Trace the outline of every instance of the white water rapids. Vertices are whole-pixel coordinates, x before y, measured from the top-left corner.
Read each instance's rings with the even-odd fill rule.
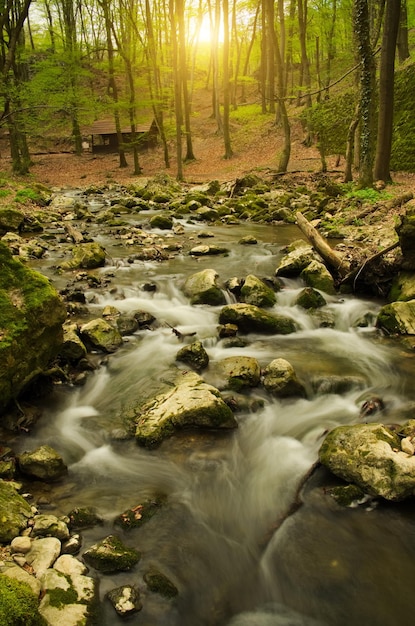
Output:
[[[299,332],[283,336],[250,335],[247,347],[229,347],[217,338],[218,307],[191,306],[179,287],[184,277],[204,267],[214,267],[222,279],[251,272],[262,276],[276,268],[275,250],[269,245],[239,249],[233,244],[242,233],[233,226],[230,257],[196,261],[181,257],[158,266],[150,263],[117,264],[102,271],[114,271],[118,292],[90,293],[91,309],[99,316],[108,303],[127,313],[141,309],[152,313],[161,324],[157,329],[140,331],[91,376],[83,388],[58,390],[34,432],[22,442],[26,449],[47,443],[58,449],[70,467],[67,482],[50,493],[56,512],[65,513],[75,507],[94,506],[106,524],[84,532],[84,549],[113,531],[113,518],[155,492],[167,495],[167,505],[142,528],[123,534],[123,540],[141,551],[142,559],[133,572],[101,577],[100,588],[104,610],[102,625],[122,624],[104,598],[107,591],[122,584],[138,584],[143,594],[143,610],[127,620],[129,624],[151,626],[341,626],[345,625],[386,626],[409,624],[408,577],[414,580],[415,532],[406,508],[341,510],[324,496],[317,479],[308,490],[304,506],[281,524],[293,501],[299,482],[316,460],[324,432],[338,425],[358,422],[361,403],[370,396],[381,395],[394,416],[412,396],[413,366],[398,369],[402,356],[399,348],[380,338],[372,324],[379,306],[377,302],[327,296],[326,312],[335,320],[334,328],[320,328],[318,319],[292,304],[303,284],[287,280],[273,311],[293,317]],[[215,385],[214,363],[234,354],[256,357],[263,367],[278,356],[291,362],[309,392],[307,399],[276,401],[257,389],[251,392],[265,402],[256,412],[237,413],[238,429],[229,433],[180,433],[150,452],[129,441],[114,441],[109,434],[120,425],[118,415],[175,366],[175,355],[182,345],[166,323],[185,333],[195,332],[209,354],[210,367],[202,376]],[[316,376],[332,375],[359,376],[365,381],[363,389],[355,388],[343,394],[313,394],[310,380]],[[180,596],[172,602],[147,591],[141,575],[150,564],[158,567],[178,586]],[[278,238],[278,229],[257,226],[257,236],[269,243]],[[149,278],[157,284],[157,293],[146,293],[138,287]],[[409,535],[404,552],[402,533]],[[372,320],[367,326],[359,326],[364,319]]]

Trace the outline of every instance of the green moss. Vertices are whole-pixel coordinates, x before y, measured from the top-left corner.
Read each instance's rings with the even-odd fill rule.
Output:
[[[38,611],[38,600],[28,585],[0,574],[0,626],[43,626],[47,624]]]
[[[58,587],[52,589],[48,589],[49,603],[50,605],[59,609],[69,604],[74,604],[78,603],[78,595],[76,591],[71,584],[70,578],[67,576],[65,576],[70,584],[70,585],[67,589],[63,589]]]
[[[340,506],[346,507],[351,506],[357,503],[358,501],[363,499],[365,495],[361,488],[355,485],[350,484],[350,485],[337,486],[332,488],[326,489],[326,493],[332,496]]]

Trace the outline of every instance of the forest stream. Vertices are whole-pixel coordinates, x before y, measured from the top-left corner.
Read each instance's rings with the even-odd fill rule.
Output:
[[[41,419],[29,434],[20,436],[12,445],[18,452],[48,443],[62,455],[70,470],[66,479],[57,485],[34,486],[35,499],[43,495],[51,503],[41,509],[62,516],[75,507],[94,506],[105,524],[83,531],[82,551],[112,532],[141,553],[141,561],[129,572],[99,576],[103,614],[100,624],[110,626],[123,623],[104,595],[112,588],[134,583],[141,589],[143,608],[126,622],[139,626],[295,626],[299,625],[342,626],[409,626],[413,621],[413,584],[415,580],[415,505],[411,502],[396,504],[368,500],[352,508],[340,507],[325,490],[337,480],[319,467],[301,490],[301,503],[293,508],[300,482],[314,464],[325,433],[337,425],[359,422],[363,401],[379,395],[387,407],[382,415],[368,416],[368,421],[400,421],[400,416],[415,399],[413,352],[390,338],[384,338],[374,326],[381,302],[342,295],[328,296],[323,312],[335,321],[333,327],[321,327],[320,318],[293,304],[304,283],[286,278],[273,310],[293,318],[299,331],[288,335],[246,335],[246,345],[231,347],[217,335],[219,307],[190,304],[180,287],[185,277],[204,268],[214,268],[222,281],[251,273],[260,277],[274,276],[284,245],[302,236],[294,225],[260,225],[250,224],[209,226],[216,245],[227,247],[229,254],[196,259],[181,252],[164,262],[126,261],[131,252],[105,234],[98,225],[88,227],[91,236],[106,248],[109,262],[94,274],[110,277],[107,288],[91,289],[86,293],[91,318],[100,316],[105,305],[114,305],[120,312],[149,311],[159,322],[158,328],[137,331],[79,387],[57,386],[48,399]],[[119,426],[119,413],[176,366],[175,356],[183,344],[172,329],[195,334],[209,354],[210,364],[201,376],[209,383],[217,386],[214,364],[231,355],[252,355],[263,366],[280,356],[291,363],[307,389],[307,398],[275,400],[258,388],[248,393],[259,400],[255,411],[237,413],[238,429],[225,432],[206,431],[179,432],[152,451],[139,447],[134,440],[116,441],[110,433]],[[114,531],[114,518],[155,492],[166,496],[166,502],[153,518],[137,529]],[[311,379],[328,375],[357,376],[366,383],[341,394],[312,392]],[[147,590],[141,574],[153,564],[175,584],[179,592],[173,600]],[[54,273],[56,258],[52,252],[47,259],[31,262],[61,289],[69,277]],[[206,225],[180,220],[187,237],[195,237]],[[247,233],[258,240],[257,245],[242,246],[237,243]],[[144,291],[143,283],[156,284],[156,291]]]

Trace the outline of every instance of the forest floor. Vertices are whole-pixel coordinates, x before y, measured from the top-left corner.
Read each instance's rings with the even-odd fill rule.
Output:
[[[215,180],[222,182],[231,181],[249,172],[253,172],[269,180],[275,174],[282,145],[282,132],[270,114],[244,118],[244,107],[240,107],[240,115],[231,116],[231,141],[234,154],[230,159],[223,159],[224,149],[223,137],[218,131],[216,122],[211,116],[210,96],[207,91],[198,94],[195,111],[191,119],[193,149],[196,159],[183,165],[184,183],[189,185]],[[161,173],[167,173],[174,179],[178,173],[174,142],[170,142],[170,168],[166,168],[161,145],[144,152],[140,155],[141,176],[133,175],[132,155],[127,155],[128,166],[120,169],[118,155],[114,153],[93,153],[86,151],[79,157],[70,152],[37,152],[35,146],[32,152],[33,163],[29,177],[24,180],[27,187],[35,181],[54,188],[74,188],[118,183],[125,185],[144,180]],[[291,155],[287,174],[279,178],[288,186],[306,185],[321,169],[321,160],[316,146],[304,147],[304,131],[296,118],[298,111],[293,108],[291,118]],[[373,247],[385,247],[396,239],[395,226],[397,217],[406,207],[399,207],[386,213],[382,211],[377,221],[375,214],[359,223],[359,231],[353,232],[353,226],[349,228],[351,240],[369,240]],[[415,174],[393,172],[394,184],[387,188],[391,196],[397,196],[409,191],[415,193]],[[343,177],[344,159],[337,165],[335,156],[328,158],[328,175],[338,182],[342,182]],[[0,144],[0,170],[11,177],[11,164],[6,146]],[[7,202],[7,198],[0,198],[0,204]]]

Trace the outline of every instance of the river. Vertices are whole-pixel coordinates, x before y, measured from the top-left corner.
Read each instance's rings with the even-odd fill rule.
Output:
[[[318,319],[292,303],[303,286],[299,280],[285,280],[274,309],[295,319],[299,332],[284,336],[249,335],[246,347],[228,347],[217,335],[219,307],[191,306],[179,287],[187,276],[206,267],[214,268],[222,280],[251,273],[260,276],[273,276],[285,244],[300,236],[295,226],[239,225],[209,227],[215,244],[228,247],[229,255],[195,259],[184,253],[164,262],[126,262],[129,252],[102,230],[91,226],[91,235],[105,245],[112,261],[94,274],[112,276],[109,286],[87,292],[91,317],[99,317],[105,305],[111,304],[124,313],[144,309],[158,318],[159,328],[135,333],[91,375],[83,387],[57,387],[46,404],[42,418],[30,434],[19,439],[17,446],[27,450],[48,442],[61,453],[69,467],[68,479],[56,486],[34,487],[48,504],[41,511],[65,515],[74,507],[95,506],[105,524],[83,532],[83,550],[113,531],[141,552],[141,561],[131,572],[100,576],[103,626],[123,624],[105,598],[106,591],[124,584],[136,584],[142,592],[143,610],[128,619],[127,624],[150,626],[350,626],[405,626],[413,622],[413,584],[415,580],[415,511],[413,503],[394,505],[370,501],[354,508],[340,508],[324,490],[334,480],[322,468],[313,473],[302,494],[303,505],[287,517],[301,479],[314,464],[325,432],[337,425],[357,422],[364,399],[381,395],[387,407],[387,418],[399,419],[400,411],[415,399],[413,354],[395,342],[381,337],[373,325],[381,302],[346,296],[327,296],[325,311],[334,321],[334,327],[320,327]],[[229,433],[201,432],[179,433],[152,451],[138,447],[134,441],[114,441],[110,432],[120,426],[119,413],[170,370],[181,345],[170,325],[185,333],[195,332],[209,354],[210,366],[202,376],[215,385],[214,363],[233,354],[255,356],[263,367],[278,356],[290,361],[309,391],[307,399],[277,400],[252,390],[265,404],[255,412],[237,413],[238,429]],[[114,517],[156,492],[168,497],[165,506],[143,527],[123,533],[113,526]],[[365,385],[341,394],[314,394],[311,389],[312,378],[334,374],[360,376]],[[141,576],[152,564],[169,577],[179,589],[179,595],[171,601],[147,590]],[[68,279],[53,272],[54,253],[45,260],[33,263],[60,287]],[[204,226],[181,220],[186,236],[195,238]],[[258,238],[258,245],[240,246],[237,241],[248,233]],[[154,283],[158,290],[149,293],[141,288],[146,281]]]

